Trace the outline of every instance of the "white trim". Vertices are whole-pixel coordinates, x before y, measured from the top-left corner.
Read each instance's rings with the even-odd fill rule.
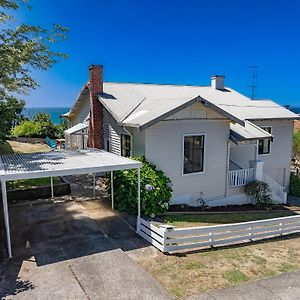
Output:
[[[193,176],[206,173],[205,172],[205,166],[206,150],[207,134],[202,132],[200,133],[186,133],[181,135],[182,142],[181,159],[181,175],[185,177],[188,176]],[[185,174],[184,171],[184,138],[189,136],[204,136],[204,140],[203,159],[203,170],[198,172],[194,172]]]

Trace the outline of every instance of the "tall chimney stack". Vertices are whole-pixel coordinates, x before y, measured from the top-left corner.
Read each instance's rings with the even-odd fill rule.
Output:
[[[224,82],[225,76],[223,75],[215,75],[211,77],[211,87],[218,90],[224,90]]]
[[[88,147],[93,148],[104,149],[103,130],[103,107],[98,99],[98,95],[103,94],[103,76],[102,78],[103,66],[101,65],[89,65],[89,74],[90,80],[89,84],[90,94],[90,115],[88,137]]]

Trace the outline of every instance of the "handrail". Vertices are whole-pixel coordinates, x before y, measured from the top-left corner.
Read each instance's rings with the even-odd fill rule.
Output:
[[[279,198],[283,203],[285,203],[287,198],[287,194],[284,187],[282,186],[272,178],[266,174],[264,173],[263,172],[263,176],[262,180],[266,183],[267,183],[269,187],[273,194]]]
[[[228,183],[229,187],[236,187],[245,185],[250,182],[254,179],[254,168],[249,168],[247,169],[243,169],[231,171],[228,172]]]

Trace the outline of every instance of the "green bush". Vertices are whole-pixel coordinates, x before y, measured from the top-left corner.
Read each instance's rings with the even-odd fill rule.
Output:
[[[261,181],[255,181],[248,183],[245,187],[245,194],[251,198],[253,204],[258,206],[262,208],[269,207],[273,204],[272,201],[271,191],[266,183]]]
[[[298,129],[295,133],[294,131],[293,140],[293,156],[296,157],[300,157],[300,130]]]
[[[38,124],[28,120],[24,120],[26,121],[22,121],[21,124],[12,129],[12,136],[21,137],[40,137],[41,135],[41,126]]]
[[[17,126],[13,128],[11,132],[12,136],[21,137],[36,137],[45,138],[45,137],[56,138],[58,134],[59,136],[57,137],[61,137],[61,133],[65,127],[61,125],[55,126],[52,122],[49,114],[42,113],[38,113],[35,117],[32,118],[32,120],[24,120]]]
[[[291,174],[290,181],[290,187],[289,194],[292,196],[296,197],[300,197],[300,178],[294,174]]]
[[[156,214],[163,213],[168,209],[172,191],[170,179],[161,171],[156,169],[156,166],[146,161],[145,156],[141,156],[132,158],[138,161],[142,162],[141,174],[140,178],[141,186],[141,215],[153,217]],[[137,214],[137,169],[132,170],[118,171],[114,171],[114,199],[116,208],[122,211],[126,211],[133,214]],[[107,188],[109,194],[111,193],[110,186],[110,183]],[[108,180],[110,181],[110,176],[108,176]]]

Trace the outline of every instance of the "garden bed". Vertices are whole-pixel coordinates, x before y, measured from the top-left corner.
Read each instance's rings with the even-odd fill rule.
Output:
[[[198,207],[185,205],[172,205],[169,207],[168,214],[174,212],[178,212],[182,213],[187,212],[228,212],[247,211],[252,211],[263,210],[268,211],[273,210],[271,211],[282,210],[288,210],[288,207],[285,205],[277,204],[273,205],[269,208],[259,208],[255,205],[251,204],[246,204],[242,205],[230,205],[222,206],[208,207],[204,209],[202,207]]]

